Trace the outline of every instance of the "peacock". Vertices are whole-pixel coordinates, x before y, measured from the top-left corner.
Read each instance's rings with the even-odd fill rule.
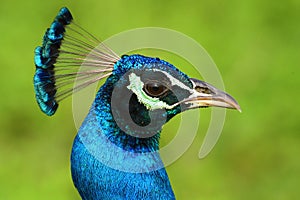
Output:
[[[177,114],[190,109],[214,106],[240,110],[238,103],[228,94],[203,81],[191,78],[168,62],[157,58],[136,54],[119,56],[80,26],[74,22],[72,15],[68,8],[62,7],[50,27],[45,32],[42,45],[36,48],[34,59],[36,70],[34,76],[34,88],[37,102],[42,112],[49,116],[53,115],[56,111],[60,102],[67,97],[93,83],[106,79],[105,83],[99,89],[87,115],[80,128],[74,140],[71,156],[71,171],[74,184],[83,200],[118,199],[175,199],[174,193],[159,153],[159,147],[160,133],[164,124]],[[75,78],[78,84],[72,88]]]

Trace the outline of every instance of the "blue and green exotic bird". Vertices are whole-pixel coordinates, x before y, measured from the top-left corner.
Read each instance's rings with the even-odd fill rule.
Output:
[[[163,125],[176,115],[186,110],[203,107],[214,106],[240,110],[238,103],[229,95],[202,81],[191,78],[166,61],[156,58],[148,57],[141,55],[124,55],[120,57],[94,37],[74,22],[70,11],[64,7],[60,11],[44,35],[42,46],[36,47],[34,60],[36,68],[34,79],[34,86],[37,102],[42,112],[50,116],[56,112],[59,102],[76,91],[80,90],[93,83],[106,78],[106,82],[101,86],[91,107],[74,140],[71,157],[71,167],[73,182],[83,200],[116,199],[175,199],[175,197],[162,161],[159,154],[159,144],[160,134]],[[79,84],[72,88],[75,78]]]

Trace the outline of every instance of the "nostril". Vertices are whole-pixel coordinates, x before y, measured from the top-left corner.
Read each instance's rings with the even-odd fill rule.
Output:
[[[195,90],[200,93],[211,94],[212,93],[208,88],[199,86],[197,86],[196,85]]]

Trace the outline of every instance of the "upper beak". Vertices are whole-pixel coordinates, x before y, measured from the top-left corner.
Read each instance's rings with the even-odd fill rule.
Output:
[[[192,79],[190,79],[193,84],[193,93],[186,99],[185,99],[179,103],[184,103],[187,107],[187,109],[203,107],[211,106],[214,107],[221,107],[226,108],[235,109],[241,112],[241,108],[237,102],[233,97],[226,93],[203,81],[191,78]]]

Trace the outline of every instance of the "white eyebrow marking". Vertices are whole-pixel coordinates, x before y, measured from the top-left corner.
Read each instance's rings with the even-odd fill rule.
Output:
[[[171,85],[173,86],[175,85],[185,90],[187,90],[191,93],[193,93],[193,89],[190,88],[174,77],[165,71],[158,69],[153,69],[153,71],[157,71],[162,73],[171,81]]]
[[[178,86],[183,89],[187,90],[192,94],[187,98],[192,98],[198,96],[200,94],[201,94],[201,96],[211,96],[213,95],[209,94],[200,93],[197,91],[193,89],[196,87],[196,86],[194,82],[192,81],[191,80],[193,87],[192,89],[185,85],[177,79],[165,71],[158,69],[153,69],[153,71],[158,71],[165,74],[169,79],[170,80],[172,85],[174,85]],[[175,104],[174,103],[173,108],[176,104],[177,106],[179,102]]]

